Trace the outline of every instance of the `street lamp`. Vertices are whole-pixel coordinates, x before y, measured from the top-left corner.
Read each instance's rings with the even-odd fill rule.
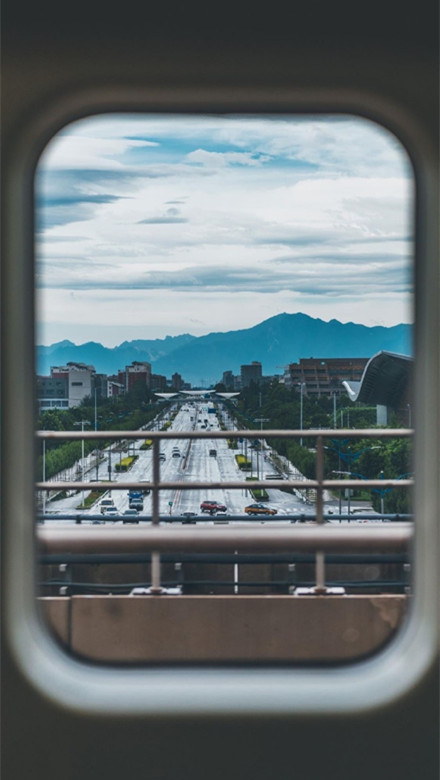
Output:
[[[372,488],[372,492],[378,493],[380,495],[381,509],[381,514],[383,519],[384,511],[384,495],[389,492],[394,488],[392,486],[388,488]],[[409,472],[397,476],[398,480],[405,478],[409,476],[412,476],[413,472]],[[383,470],[380,470],[380,479],[385,479]]]
[[[305,386],[306,388],[306,384],[305,382],[301,382],[297,384],[300,388],[300,429],[302,432],[303,428],[303,390]],[[302,447],[303,441],[302,436],[300,439],[300,444]]]
[[[347,447],[347,452],[343,452],[339,447],[333,446],[325,446],[324,449],[332,450],[337,453],[339,461],[339,470],[332,473],[344,474],[349,476],[354,473],[351,470],[351,464],[365,452],[373,450],[381,449],[380,445],[376,445],[371,447],[367,447],[353,453],[350,446]],[[341,459],[347,464],[350,470],[348,471],[340,471]],[[350,489],[348,489],[348,501],[347,505],[348,511],[348,515],[350,515]],[[339,513],[341,516],[341,489],[339,492]],[[348,439],[344,439],[339,442],[344,446],[349,440]],[[338,440],[332,440],[333,445],[339,444]]]
[[[260,432],[262,432],[263,428],[263,423],[270,420],[268,419],[270,418],[257,418],[253,421],[256,422],[260,422]],[[258,456],[258,451],[257,454],[257,479],[261,478],[260,477],[260,459]],[[262,437],[260,437],[260,457],[262,457]],[[261,463],[261,476],[263,473],[263,468]]]
[[[336,407],[337,397],[336,391],[333,391],[333,419],[334,429],[338,428],[337,427],[337,411]]]
[[[43,482],[47,481],[46,480],[46,441],[47,440],[43,439]],[[45,490],[43,490],[43,519],[46,511],[46,497],[47,495]],[[44,523],[44,518],[43,521]]]
[[[81,468],[82,474],[82,482],[84,482],[85,473],[84,456],[84,439],[82,439],[82,470]],[[86,420],[82,420],[73,424],[77,426],[81,425],[81,429],[83,433],[84,431],[84,426],[91,424]],[[84,488],[82,491],[82,506],[84,509]]]

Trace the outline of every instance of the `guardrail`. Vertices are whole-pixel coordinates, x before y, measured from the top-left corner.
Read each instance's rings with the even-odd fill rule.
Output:
[[[162,440],[227,439],[254,439],[259,431],[149,431],[153,453],[153,477],[150,482],[128,481],[111,482],[111,490],[124,490],[149,487],[152,495],[152,527],[109,528],[105,527],[38,529],[38,537],[44,551],[51,552],[66,550],[88,552],[122,551],[143,549],[151,551],[151,594],[158,595],[164,592],[161,585],[160,554],[167,550],[228,550],[247,551],[277,549],[314,551],[316,579],[313,594],[324,594],[330,592],[325,583],[324,550],[361,549],[371,545],[381,550],[391,543],[399,549],[406,549],[412,538],[414,530],[410,526],[399,528],[324,527],[323,501],[324,491],[330,489],[375,488],[380,489],[413,487],[413,479],[324,479],[324,440],[341,438],[348,439],[372,438],[377,439],[408,438],[414,434],[410,429],[310,430],[265,430],[263,439],[316,439],[316,478],[312,480],[253,480],[252,487],[312,489],[316,490],[316,527],[265,528],[196,528],[187,526],[178,528],[160,528],[159,495],[161,490],[225,489],[249,489],[249,481],[190,482],[180,481],[160,481],[160,444]],[[50,440],[121,440],[141,439],[140,431],[83,431],[79,432],[37,431],[37,439]],[[89,490],[91,482],[65,482],[64,489]],[[51,491],[56,483],[46,481],[37,483],[36,490]],[[93,481],[93,489],[109,490],[109,482]]]

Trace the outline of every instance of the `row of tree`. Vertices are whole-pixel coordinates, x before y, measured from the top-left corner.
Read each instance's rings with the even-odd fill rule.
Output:
[[[339,428],[342,410],[347,427],[359,429],[376,427],[376,407],[369,407],[358,404],[344,405],[335,410],[333,398],[302,396],[302,411],[300,392],[276,382],[267,385],[258,385],[254,383],[242,390],[234,412],[242,426],[251,429],[259,429],[264,418],[264,428],[275,430],[299,430],[302,417],[302,429],[332,429],[336,420]],[[374,439],[329,438],[325,441],[324,460],[325,478],[340,477],[368,479],[403,479],[410,476],[412,469],[412,451],[410,438]],[[303,437],[302,445],[299,438],[294,440],[281,438],[270,440],[269,444],[281,455],[286,456],[305,477],[312,479],[316,476],[315,440]],[[367,494],[371,499],[375,510],[393,514],[406,514],[410,512],[410,499],[407,488],[375,489]],[[393,420],[391,427],[398,427]]]
[[[73,431],[83,428],[87,431],[100,430],[137,430],[153,419],[159,412],[160,406],[156,398],[140,380],[124,395],[109,399],[98,397],[96,402],[89,396],[78,406],[67,409],[52,409],[40,413],[37,419],[37,429],[47,431]],[[41,480],[44,474],[47,480],[60,472],[72,467],[82,457],[82,441],[55,441],[47,440],[45,444],[45,453],[43,459],[43,443],[40,442],[37,463],[37,479]],[[84,454],[88,455],[92,450],[105,448],[111,441],[84,439]]]

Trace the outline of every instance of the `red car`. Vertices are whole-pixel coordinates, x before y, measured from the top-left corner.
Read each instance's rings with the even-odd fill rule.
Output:
[[[214,514],[217,512],[226,512],[226,506],[216,501],[210,500],[205,500],[200,504],[200,508],[202,512],[209,512],[210,514]]]

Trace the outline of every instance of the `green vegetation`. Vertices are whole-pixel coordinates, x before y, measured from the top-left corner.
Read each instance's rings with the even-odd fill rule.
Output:
[[[251,494],[256,501],[265,501],[269,499],[269,496],[267,492],[264,488],[249,488]],[[258,477],[246,477],[246,481],[256,481]]]
[[[91,491],[84,499],[83,503],[76,507],[78,509],[88,509],[98,501],[102,496],[104,491]]]
[[[121,430],[138,430],[154,418],[164,406],[158,403],[152,393],[142,382],[138,380],[127,394],[108,399],[97,397],[97,425],[100,430],[116,431]],[[95,400],[88,396],[79,406],[64,410],[56,409],[45,411],[38,416],[37,430],[76,431],[80,430],[81,421],[85,421],[84,431],[93,431],[95,424]],[[47,440],[45,448],[45,476],[48,481],[57,473],[73,466],[82,456],[82,441],[53,441]],[[95,449],[101,450],[110,445],[112,441],[94,440],[84,440],[84,452],[85,456]],[[37,462],[37,480],[43,480],[43,444],[40,440]]]
[[[237,454],[236,453],[235,458],[237,465],[240,470],[246,470],[246,471],[251,469],[251,461],[241,454]]]
[[[330,439],[325,439],[324,472],[325,478],[330,479],[340,476],[367,479],[403,479],[409,476],[412,469],[412,448],[410,439],[397,438],[392,440],[370,439]],[[299,392],[277,382],[266,385],[252,384],[241,392],[235,413],[239,422],[247,429],[259,429],[258,418],[266,418],[265,428],[275,430],[300,429],[301,400]],[[272,438],[267,442],[280,456],[284,456],[307,478],[313,479],[316,475],[315,440],[303,438],[303,447],[299,440]],[[374,509],[392,514],[405,514],[411,511],[410,497],[407,488],[357,491],[353,497],[371,500]],[[310,398],[303,396],[303,429],[330,429],[334,427],[334,414],[333,399],[328,397]],[[343,408],[337,408],[337,424],[352,428],[376,428],[376,408],[363,406],[359,404],[349,404],[348,399]],[[391,427],[399,427],[398,420],[391,420]],[[345,475],[338,475],[333,472],[345,472]]]
[[[129,456],[124,458],[119,462],[115,463],[115,471],[122,472],[126,472],[133,464],[138,458],[138,456]]]

